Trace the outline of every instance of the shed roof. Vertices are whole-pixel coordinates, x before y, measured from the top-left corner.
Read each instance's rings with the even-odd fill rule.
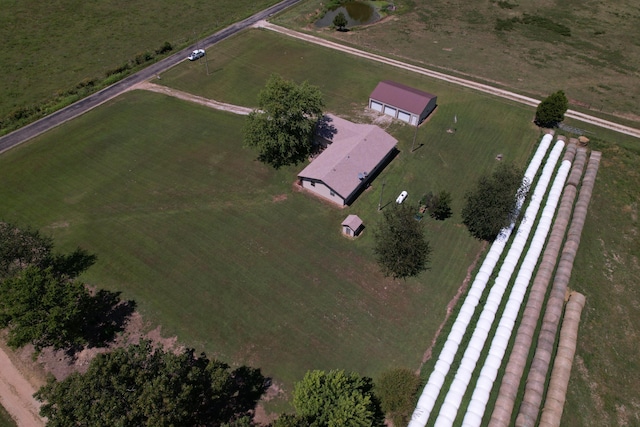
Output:
[[[332,134],[327,140],[332,143],[303,170],[297,175],[301,178],[307,178],[323,182],[345,200],[360,186],[362,175],[371,173],[396,145],[397,140],[377,126],[373,125],[353,123],[333,115],[326,115],[327,124],[332,130]]]
[[[438,96],[392,81],[380,81],[369,97],[385,104],[393,106],[413,114],[420,115],[431,100]]]
[[[355,214],[351,214],[346,217],[346,219],[342,222],[341,226],[346,226],[350,228],[355,231],[363,225],[363,221],[356,215]]]

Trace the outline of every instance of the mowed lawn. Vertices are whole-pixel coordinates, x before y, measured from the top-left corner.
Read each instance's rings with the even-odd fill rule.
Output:
[[[374,221],[381,183],[386,180],[387,201],[406,188],[411,195],[444,188],[454,193],[454,219],[443,223],[429,222],[429,233],[435,248],[433,269],[428,275],[444,274],[441,284],[458,281],[462,260],[450,259],[448,250],[438,249],[462,244],[447,240],[449,235],[437,228],[461,228],[459,214],[464,192],[481,168],[491,168],[493,158],[498,151],[522,164],[517,149],[529,137],[527,132],[518,128],[529,118],[518,111],[521,107],[506,108],[498,115],[488,108],[483,117],[478,113],[491,104],[484,97],[363,60],[346,57],[334,52],[255,30],[217,46],[209,55],[210,75],[206,75],[203,65],[184,64],[163,75],[163,83],[217,99],[254,107],[257,92],[270,73],[278,72],[297,81],[306,79],[323,88],[329,110],[366,122],[361,113],[366,105],[368,95],[379,79],[393,79],[439,95],[439,108],[429,122],[421,127],[417,135],[416,146],[424,145],[411,156],[400,155],[374,184],[373,188],[355,203],[353,210],[366,205],[365,213],[358,212],[367,222]],[[570,287],[586,294],[587,302],[583,317],[564,419],[572,425],[591,425],[594,419],[598,425],[632,425],[640,423],[640,409],[638,382],[633,380],[640,372],[635,356],[638,352],[638,323],[640,319],[636,285],[639,277],[638,197],[639,140],[568,119],[567,124],[586,130],[593,141],[590,147],[604,152]],[[431,322],[441,321],[445,300],[452,295],[445,290],[432,294],[436,310],[430,311]],[[413,136],[410,127],[399,127],[395,131],[405,148],[403,154],[410,149]],[[500,138],[508,129],[514,129],[514,144],[494,142],[494,136]],[[275,64],[287,63],[287,67],[268,65],[267,58],[276,58]],[[364,238],[355,243],[369,247],[372,240]],[[456,134],[445,133],[450,126],[456,128]],[[241,84],[245,91],[232,90]],[[348,81],[345,86],[333,81]],[[243,55],[233,55],[242,50]]]
[[[61,251],[79,245],[98,255],[99,261],[83,278],[91,284],[123,291],[125,297],[135,299],[151,326],[161,324],[166,335],[177,335],[180,342],[230,362],[252,364],[285,385],[286,390],[309,369],[346,368],[372,376],[394,365],[417,368],[444,315],[446,305],[462,282],[480,247],[459,223],[459,215],[443,223],[425,219],[434,250],[432,270],[411,281],[395,281],[381,277],[371,251],[381,180],[387,181],[383,201],[389,202],[404,188],[416,202],[418,193],[443,188],[452,192],[459,208],[461,195],[481,173],[495,165],[495,152],[509,153],[508,158],[524,162],[540,136],[528,123],[530,112],[463,91],[465,122],[454,135],[446,133],[445,114],[438,114],[419,131],[417,144],[426,144],[413,154],[409,152],[413,132],[408,126],[394,129],[401,153],[351,208],[340,210],[293,189],[299,166],[275,171],[255,161],[255,153],[242,147],[242,118],[158,95],[135,91],[0,156],[0,218],[28,224],[54,236]],[[349,212],[363,216],[367,228],[361,238],[353,242],[341,236],[339,224]],[[513,120],[509,127],[484,121],[487,112]],[[442,100],[442,112],[457,102]]]

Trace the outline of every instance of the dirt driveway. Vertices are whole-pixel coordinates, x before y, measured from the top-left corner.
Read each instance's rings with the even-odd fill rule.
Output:
[[[13,418],[19,427],[44,426],[46,422],[38,415],[40,404],[33,396],[36,391],[14,364],[5,351],[0,346],[0,402]]]

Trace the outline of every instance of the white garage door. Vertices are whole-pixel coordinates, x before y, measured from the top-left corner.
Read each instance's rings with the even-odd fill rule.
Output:
[[[418,118],[417,116],[413,116],[412,115],[410,124],[415,125],[419,124],[418,123]]]
[[[393,117],[397,116],[396,115],[396,109],[388,106],[385,106],[384,109],[384,114],[389,115]]]
[[[380,103],[375,101],[371,101],[371,106],[370,108],[376,111],[381,112],[382,112],[383,108],[383,105]]]
[[[409,121],[410,123],[411,116],[410,114],[402,111],[399,111],[398,114],[398,119],[408,123]]]

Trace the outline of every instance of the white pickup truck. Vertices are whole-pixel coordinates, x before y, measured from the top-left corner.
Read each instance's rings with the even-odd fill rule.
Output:
[[[198,50],[194,50],[188,57],[189,60],[192,61],[196,60],[204,56],[205,55],[205,51],[202,49],[196,49]]]

